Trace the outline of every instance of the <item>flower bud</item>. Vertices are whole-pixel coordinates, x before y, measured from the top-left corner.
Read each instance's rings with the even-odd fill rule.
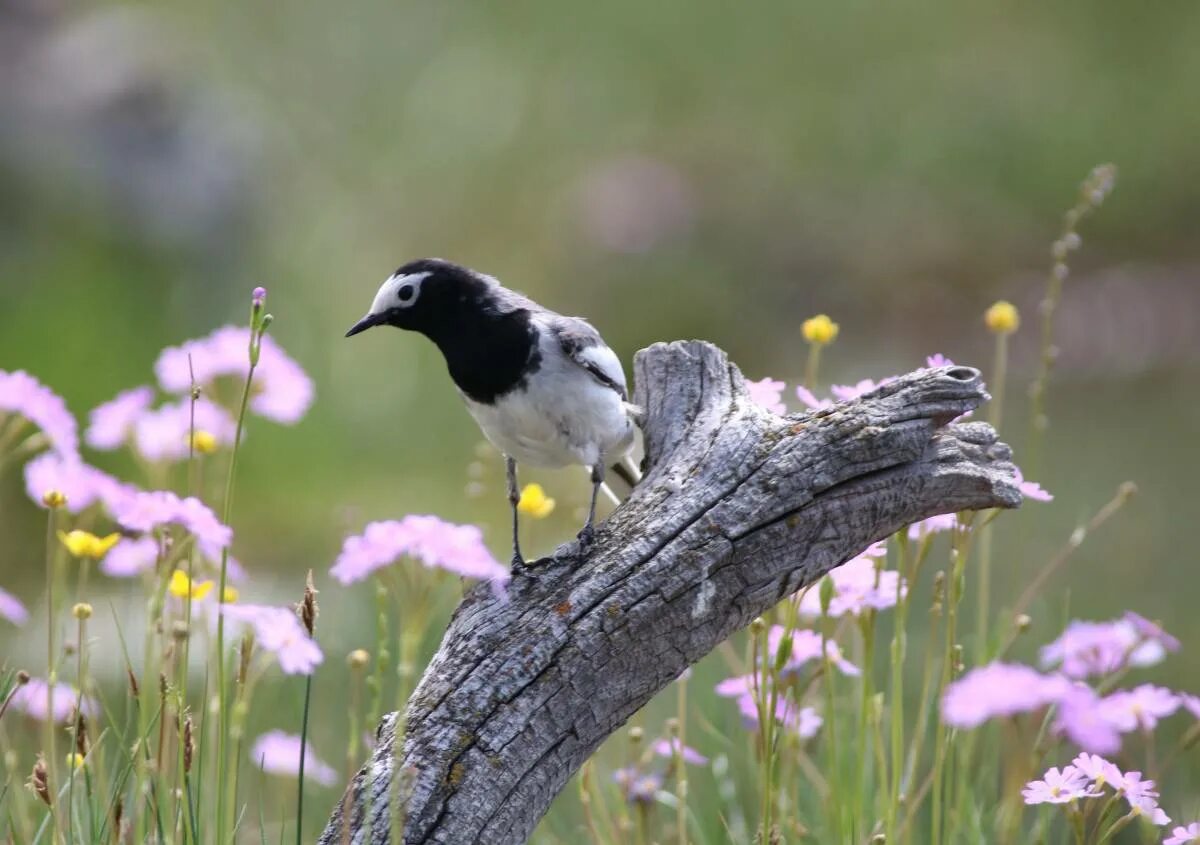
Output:
[[[1022,613],[1015,618],[1014,623],[1017,632],[1022,633],[1028,631],[1032,624],[1032,620],[1029,615]]]
[[[351,669],[362,669],[368,665],[370,658],[369,653],[364,649],[359,648],[350,652],[347,658],[347,661]]]
[[[81,602],[74,605],[72,609],[72,614],[75,619],[82,621],[90,618],[93,613],[93,608],[89,603]]]
[[[629,729],[629,740],[635,745],[640,744],[644,738],[644,730],[639,726],[635,726]]]
[[[984,317],[985,324],[989,331],[995,334],[1006,335],[1014,333],[1019,327],[1020,322],[1018,310],[1009,302],[1002,300],[996,302],[986,310]]]
[[[829,345],[838,337],[839,325],[831,320],[827,314],[820,314],[804,321],[802,325],[802,334],[806,341],[817,346]]]
[[[47,508],[56,509],[63,507],[68,503],[66,497],[62,492],[52,489],[47,491],[43,494],[42,501]]]

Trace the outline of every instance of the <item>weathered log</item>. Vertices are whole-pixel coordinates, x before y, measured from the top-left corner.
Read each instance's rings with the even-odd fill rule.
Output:
[[[629,499],[598,527],[595,544],[582,557],[574,541],[536,565],[539,577],[516,579],[503,596],[486,584],[469,590],[408,705],[404,745],[392,753],[397,713],[382,720],[375,753],[347,788],[348,819],[337,805],[321,840],[332,845],[347,836],[357,844],[389,841],[389,791],[401,796],[405,843],[516,843],[525,841],[569,778],[608,736],[688,667],[773,605],[907,524],[938,514],[1020,504],[1009,450],[985,422],[951,422],[988,399],[978,371],[965,367],[928,368],[897,378],[865,396],[815,412],[776,417],[749,400],[740,372],[719,349],[702,342],[679,342],[648,347],[635,358],[636,403],[645,409],[645,476]]]

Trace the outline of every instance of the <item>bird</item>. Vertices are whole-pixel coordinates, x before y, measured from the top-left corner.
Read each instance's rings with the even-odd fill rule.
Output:
[[[627,383],[620,359],[591,324],[582,318],[561,315],[504,286],[496,278],[443,259],[425,258],[403,264],[382,283],[367,313],[345,333],[349,338],[377,326],[390,326],[426,335],[443,354],[451,380],[485,438],[504,455],[507,494],[512,513],[512,573],[533,577],[520,550],[519,532],[517,464],[549,469],[578,465],[589,468],[592,488],[587,520],[577,535],[582,552],[594,543],[597,497],[610,466],[632,487],[637,482],[636,471],[623,462],[634,444],[639,410],[629,402]]]

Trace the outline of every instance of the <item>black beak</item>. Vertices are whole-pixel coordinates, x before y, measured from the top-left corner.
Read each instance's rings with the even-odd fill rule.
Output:
[[[349,337],[353,336],[382,323],[386,320],[385,316],[380,314],[369,314],[352,326],[346,333],[345,337]]]

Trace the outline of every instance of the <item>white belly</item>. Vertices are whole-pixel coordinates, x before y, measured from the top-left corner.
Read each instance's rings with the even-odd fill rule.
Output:
[[[504,395],[492,405],[479,404],[464,396],[466,406],[488,440],[498,449],[522,464],[546,468],[558,468],[573,465],[592,466],[602,460],[608,465],[625,455],[633,444],[634,428],[625,403],[615,391],[602,385],[570,361],[556,361],[542,368],[529,385]]]

